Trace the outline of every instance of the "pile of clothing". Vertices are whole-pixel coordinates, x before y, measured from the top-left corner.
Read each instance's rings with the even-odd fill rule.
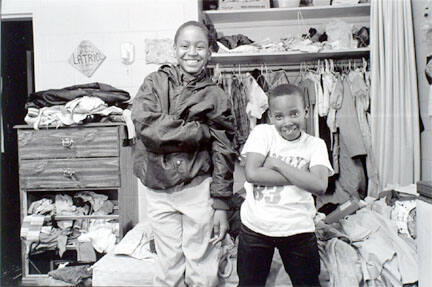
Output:
[[[257,41],[253,40],[242,34],[229,35],[219,37],[213,25],[209,26],[210,37],[210,48],[215,53],[272,53],[292,51],[315,53],[325,50],[337,50],[349,48],[360,48],[369,46],[369,28],[365,26],[358,28],[340,20],[333,20],[322,27],[310,27],[307,33],[297,36],[283,37],[278,41],[272,41],[268,39],[264,39]]]
[[[21,237],[27,244],[27,254],[38,254],[49,250],[58,249],[60,258],[64,254],[67,245],[75,245],[77,248],[78,261],[85,262],[92,262],[96,261],[96,255],[95,250],[100,253],[108,252],[113,249],[117,241],[119,226],[119,222],[113,222],[108,219],[91,219],[57,220],[56,216],[108,215],[115,213],[115,205],[113,201],[108,199],[107,195],[98,193],[91,191],[82,191],[71,196],[67,194],[59,194],[48,196],[36,201],[32,202],[28,209],[28,214],[24,219],[21,228]]]
[[[324,220],[317,220],[316,229],[322,266],[328,275],[328,286],[406,286],[406,284],[415,284],[418,280],[417,253],[414,239],[398,232],[397,225],[390,215],[394,207],[388,206],[383,198],[367,205],[353,214],[342,218],[338,222],[331,224],[326,224]]]
[[[364,287],[381,286],[416,286],[418,279],[417,256],[416,245],[413,237],[401,232],[398,221],[394,214],[401,202],[408,203],[408,198],[394,200],[385,197],[371,202],[361,201],[361,207],[355,212],[341,217],[333,223],[327,223],[325,214],[319,213],[315,216],[316,235],[318,242],[321,264],[320,282],[322,287],[335,287],[358,286]],[[151,227],[148,222],[139,222],[116,246],[113,252],[94,264],[94,268],[97,272],[97,282],[106,282],[102,277],[110,277],[109,282],[124,282],[123,276],[112,275],[110,270],[108,275],[105,268],[117,270],[116,263],[121,261],[126,265],[141,267],[137,271],[128,269],[122,271],[130,278],[135,278],[150,283],[154,270],[155,251],[152,245],[153,237]],[[232,227],[229,233],[223,241],[220,249],[219,264],[219,286],[228,287],[238,286],[238,277],[236,267],[237,255],[238,235]],[[281,286],[292,286],[291,282],[283,267],[282,261],[277,251],[274,255],[269,275],[266,282],[266,287]],[[230,227],[236,226],[234,221],[230,221]],[[141,278],[144,271],[147,278]]]
[[[106,121],[125,122],[124,115],[126,110],[130,104],[130,96],[128,92],[117,89],[109,85],[101,83],[88,83],[67,87],[60,89],[52,89],[31,93],[26,102],[25,107],[28,111],[24,121],[35,129],[42,127],[56,127],[67,126],[89,122],[101,122]]]

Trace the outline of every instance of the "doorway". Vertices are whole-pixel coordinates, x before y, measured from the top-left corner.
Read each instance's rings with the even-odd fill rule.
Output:
[[[34,85],[33,80],[33,29],[31,20],[2,20],[1,25],[1,74],[2,80],[1,103],[2,137],[1,168],[2,172],[0,197],[1,201],[1,286],[18,286],[21,278],[21,253],[20,230],[20,206],[18,172],[17,141],[16,131],[13,127],[18,124],[23,124],[26,113],[24,106],[28,93],[33,92]]]

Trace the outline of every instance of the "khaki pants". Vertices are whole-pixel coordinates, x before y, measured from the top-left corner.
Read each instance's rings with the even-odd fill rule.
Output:
[[[154,280],[154,286],[215,286],[217,281],[218,260],[220,249],[208,243],[212,233],[214,211],[211,205],[210,193],[209,189],[211,178],[207,178],[198,185],[184,187],[180,190],[168,191],[156,191],[147,188],[146,195],[148,207],[148,212],[155,238],[155,244],[158,257]]]

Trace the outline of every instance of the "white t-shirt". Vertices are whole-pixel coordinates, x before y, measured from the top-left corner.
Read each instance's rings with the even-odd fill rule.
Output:
[[[269,236],[280,237],[290,236],[296,234],[316,231],[313,220],[316,210],[312,194],[296,186],[292,185],[267,187],[254,185],[245,181],[246,199],[241,207],[241,219],[242,223],[255,232]],[[257,153],[267,156],[277,157],[283,160],[292,166],[300,168],[306,165],[310,168],[319,165],[327,167],[329,171],[329,176],[333,174],[333,170],[329,161],[327,150],[325,143],[322,139],[307,134],[303,131],[300,138],[293,141],[288,141],[281,137],[273,125],[266,124],[262,124],[255,127],[251,132],[242,150],[242,155],[251,152]]]

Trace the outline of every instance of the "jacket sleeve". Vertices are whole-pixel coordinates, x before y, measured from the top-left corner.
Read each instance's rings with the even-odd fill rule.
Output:
[[[153,73],[145,79],[133,101],[132,112],[132,119],[134,123],[138,138],[142,141],[148,150],[152,152],[162,154],[176,152],[185,152],[194,151],[203,147],[210,141],[210,135],[209,128],[204,124],[202,124],[197,121],[186,121],[179,118],[175,115],[168,114],[168,103],[169,99],[168,90],[168,83],[166,79],[155,79],[157,73]],[[165,84],[167,88],[157,88],[156,81],[159,85]]]
[[[210,132],[213,139],[212,145],[213,179],[210,188],[211,197],[214,199],[213,208],[216,209],[228,210],[229,206],[228,202],[233,194],[233,176],[235,159],[237,154],[232,145],[234,134],[233,123],[233,119],[229,102],[224,94],[225,101],[219,106],[220,110],[217,117],[210,120]]]

